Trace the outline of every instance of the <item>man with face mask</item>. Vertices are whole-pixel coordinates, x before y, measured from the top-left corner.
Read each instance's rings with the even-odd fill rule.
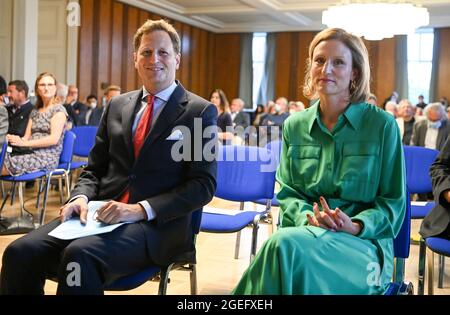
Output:
[[[94,95],[89,95],[87,98],[86,106],[87,104],[87,110],[86,110],[80,114],[79,121],[79,126],[98,126],[103,112],[102,108],[98,105],[97,97]]]
[[[439,103],[432,103],[427,105],[424,112],[426,119],[418,121],[414,124],[412,137],[411,138],[411,145],[420,146],[434,149],[441,150],[450,132],[450,125],[447,121],[447,118],[444,107]]]

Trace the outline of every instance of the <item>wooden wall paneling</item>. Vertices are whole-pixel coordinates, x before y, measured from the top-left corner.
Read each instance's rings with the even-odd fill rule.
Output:
[[[110,79],[109,83],[112,84],[121,86],[122,82],[122,57],[123,35],[123,25],[124,7],[122,3],[114,1],[112,7],[112,11],[113,21],[111,26],[112,30],[111,47],[111,63],[110,67],[111,71]]]
[[[180,74],[180,80],[182,84],[185,88],[190,89],[191,87],[191,56],[192,58],[191,51],[191,31],[192,27],[187,24],[183,24],[181,29],[182,39],[181,55]]]
[[[213,85],[212,89],[221,88],[226,94],[229,99],[237,95],[238,95],[240,65],[240,34],[215,34],[215,53],[212,72],[214,76]]]
[[[127,27],[127,31],[125,39],[126,43],[123,44],[127,46],[126,52],[122,58],[123,63],[125,66],[126,80],[124,86],[125,92],[134,90],[138,87],[136,75],[136,71],[134,66],[133,57],[133,53],[134,49],[133,44],[133,37],[138,27],[138,9],[134,7],[129,6],[127,9],[127,18],[125,21]]]
[[[208,91],[206,91],[207,87],[207,65],[208,61],[207,56],[208,56],[207,49],[208,49],[207,44],[208,44],[207,39],[207,34],[208,32],[204,30],[200,30],[200,44],[199,46],[200,50],[199,71],[199,89],[197,92],[198,95],[202,95],[202,96],[208,93]]]
[[[291,68],[291,53],[293,49],[291,39],[291,33],[283,32],[285,33],[278,33],[276,37],[276,49],[275,82],[275,99],[282,96],[289,98],[289,84]]]
[[[181,44],[180,48],[180,52],[182,52],[182,23],[177,21],[171,20],[170,19],[170,23],[173,25],[177,32],[180,38]],[[182,70],[181,63],[176,73],[176,78],[177,80],[181,80]]]
[[[384,99],[380,101],[380,99],[377,92],[378,90],[378,73],[376,70],[378,67],[378,62],[379,58],[378,53],[379,49],[379,45],[378,41],[369,41],[365,40],[364,42],[368,50],[369,57],[369,61],[371,73],[370,87],[371,93],[375,94],[378,100],[378,105],[381,105]]]
[[[450,78],[450,28],[443,28],[439,31],[440,35],[439,62],[438,72],[437,87],[437,95],[435,95],[436,100],[429,100],[432,101],[439,101],[441,97],[445,96],[448,99],[450,99],[450,84],[449,86]]]
[[[396,42],[394,38],[389,39],[384,39],[378,42],[378,58],[375,65],[376,77],[375,75],[377,89],[376,93],[378,101],[381,105],[385,99],[391,95],[395,88],[395,52]]]
[[[139,17],[137,25],[135,32],[140,27],[148,20],[150,19],[150,13],[143,10],[139,10]],[[142,87],[143,84],[142,81],[139,76],[137,70],[135,72],[135,80],[137,83],[136,89]],[[134,51],[134,33],[133,36],[133,37],[127,39],[132,42],[133,42],[133,53]],[[133,63],[133,68],[134,66],[134,61]]]
[[[297,74],[297,79],[295,89],[295,93],[293,96],[292,100],[296,101],[300,100],[307,106],[309,105],[309,101],[303,94],[303,86],[307,63],[308,53],[309,46],[312,40],[316,33],[314,32],[299,32],[298,35],[297,65],[297,67],[295,70]]]
[[[191,47],[191,56],[192,60],[191,67],[191,84],[190,88],[192,92],[198,94],[200,89],[200,73],[199,69],[200,57],[200,29],[196,28],[192,28]]]
[[[210,100],[208,99],[210,91],[213,89],[214,74],[215,48],[215,34],[214,34],[210,32],[208,34],[208,39],[207,50],[208,54],[207,73],[208,77],[206,82],[205,85],[206,90],[204,95],[202,95],[205,99]]]
[[[98,80],[96,83],[96,88],[94,91],[98,98],[102,98],[104,90],[100,87],[102,83],[109,83],[111,76],[111,41],[112,33],[111,35],[112,25],[112,0],[105,0],[103,1],[99,1],[99,18],[97,19],[98,23],[98,52],[97,56],[98,60]]]
[[[79,59],[78,61],[79,69],[77,78],[79,91],[79,99],[82,100],[91,92],[93,58],[92,52],[94,11],[94,0],[80,0],[82,21],[79,33]]]

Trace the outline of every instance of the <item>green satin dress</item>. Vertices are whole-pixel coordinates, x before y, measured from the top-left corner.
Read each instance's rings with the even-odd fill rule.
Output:
[[[405,213],[406,200],[404,159],[402,143],[397,124],[393,117],[376,107],[367,103],[350,104],[331,132],[321,122],[319,112],[319,101],[307,110],[293,115],[285,121],[280,165],[277,172],[277,181],[282,185],[277,197],[280,203],[280,228],[264,244],[234,290],[234,294],[383,294],[392,278],[393,268],[393,238],[399,233]],[[343,232],[334,232],[308,225],[306,214],[313,215],[312,204],[319,201],[319,196],[324,196],[332,210],[338,207],[354,220],[363,223],[363,230],[356,236]]]

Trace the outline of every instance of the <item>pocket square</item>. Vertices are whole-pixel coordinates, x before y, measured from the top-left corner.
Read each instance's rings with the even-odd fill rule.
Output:
[[[178,129],[174,130],[166,139],[167,140],[181,140],[183,139],[183,135],[181,131]]]

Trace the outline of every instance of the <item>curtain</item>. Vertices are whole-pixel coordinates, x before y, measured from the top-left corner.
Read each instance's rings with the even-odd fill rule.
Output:
[[[252,51],[253,33],[246,33],[241,35],[241,56],[240,69],[239,88],[238,92],[240,97],[245,103],[245,108],[253,108],[252,94],[253,86],[253,70]]]
[[[257,100],[257,104],[262,104],[266,105],[268,101],[274,99],[275,91],[275,72],[276,38],[276,33],[268,33],[266,39],[266,51],[264,71],[259,90]]]
[[[395,85],[395,89],[399,94],[399,99],[396,101],[398,102],[402,99],[408,98],[408,71],[407,48],[407,35],[401,35],[396,37],[396,55],[395,78],[396,80]]]
[[[433,53],[432,60],[432,66],[430,83],[429,92],[429,98],[428,103],[437,102],[439,99],[439,95],[437,95],[438,91],[437,92],[438,82],[439,59],[440,57],[440,44],[439,46],[440,41],[440,37],[441,33],[439,29],[434,29]]]

